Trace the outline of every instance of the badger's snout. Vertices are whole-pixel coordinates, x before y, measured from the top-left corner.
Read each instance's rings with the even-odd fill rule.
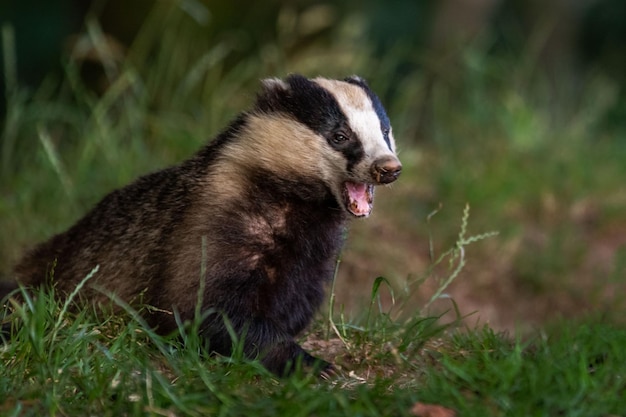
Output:
[[[402,168],[400,161],[395,156],[386,156],[375,160],[371,167],[371,173],[374,180],[377,184],[387,184],[396,180],[400,175]]]

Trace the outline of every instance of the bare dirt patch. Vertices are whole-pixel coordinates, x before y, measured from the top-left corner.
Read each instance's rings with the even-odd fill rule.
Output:
[[[467,318],[465,323],[470,326],[487,323],[496,330],[519,331],[526,332],[558,318],[573,318],[588,314],[613,314],[626,306],[622,295],[626,293],[626,222],[616,218],[600,226],[594,219],[599,215],[593,205],[581,203],[570,210],[566,219],[554,219],[551,223],[539,225],[527,219],[517,219],[521,225],[519,233],[507,236],[498,236],[476,243],[467,250],[467,266],[446,292]],[[379,276],[384,276],[392,285],[396,298],[402,296],[407,282],[425,274],[430,264],[429,243],[425,222],[406,225],[397,220],[392,205],[384,205],[369,219],[352,225],[336,283],[336,306],[342,306],[348,315],[357,314],[369,306],[373,281]],[[437,288],[438,282],[428,278],[423,284],[413,288],[407,308],[419,311]],[[448,310],[447,320],[453,319],[453,307],[450,299],[441,299],[433,304],[430,314],[442,314]],[[392,303],[392,296],[384,287],[381,291],[381,300],[388,308]]]

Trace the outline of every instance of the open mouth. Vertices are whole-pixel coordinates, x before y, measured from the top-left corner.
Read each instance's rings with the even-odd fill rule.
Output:
[[[348,181],[344,183],[343,194],[345,206],[350,213],[357,217],[366,217],[371,213],[374,193],[374,185],[363,183],[357,183]]]

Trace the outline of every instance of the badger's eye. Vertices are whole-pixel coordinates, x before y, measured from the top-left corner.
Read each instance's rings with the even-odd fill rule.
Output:
[[[332,141],[336,144],[340,144],[344,143],[349,140],[349,137],[346,135],[341,133],[337,133],[333,135]]]

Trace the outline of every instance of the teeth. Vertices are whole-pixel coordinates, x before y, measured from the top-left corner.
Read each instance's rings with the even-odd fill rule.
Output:
[[[372,208],[373,194],[373,185],[364,183],[356,183],[348,181],[344,185],[344,199],[347,211],[358,217],[367,217],[370,213]]]

